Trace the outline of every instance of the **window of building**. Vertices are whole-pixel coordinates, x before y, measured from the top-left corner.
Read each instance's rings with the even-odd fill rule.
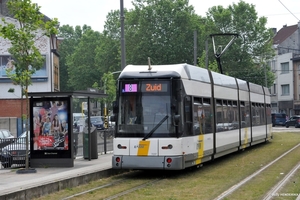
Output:
[[[287,62],[285,63],[281,63],[281,73],[284,74],[289,73],[289,63]]]
[[[290,94],[289,85],[290,84],[284,84],[286,85],[281,85],[282,93],[282,95],[286,96],[284,95],[289,95]]]
[[[277,93],[276,88],[276,84],[274,84],[273,87],[273,94],[276,94]]]
[[[54,54],[53,55],[53,62],[54,78],[54,89],[55,91],[59,91],[60,90],[59,85],[59,57]]]
[[[277,102],[273,103],[271,103],[271,107],[274,108],[278,107],[277,104]]]
[[[14,73],[16,69],[13,58],[9,55],[0,55],[0,82],[7,82],[7,78],[8,80],[9,78],[6,72],[7,69],[12,69],[11,73]],[[42,67],[33,74],[32,73],[31,79],[32,77],[32,81],[38,80],[39,81],[46,81],[48,76],[47,74],[46,65],[46,59]],[[47,58],[45,57],[44,55],[44,58]]]

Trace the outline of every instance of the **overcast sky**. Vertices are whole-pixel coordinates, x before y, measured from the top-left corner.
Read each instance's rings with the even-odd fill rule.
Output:
[[[92,27],[93,30],[102,32],[106,19],[106,15],[112,10],[116,10],[120,9],[120,0],[84,0],[86,1],[78,0],[32,0],[32,3],[37,3],[41,8],[41,12],[50,18],[57,18],[61,25],[69,24],[74,27],[77,25],[83,26],[85,24]],[[243,0],[246,2],[254,5],[259,17],[264,16],[268,18],[268,22],[267,27],[280,29],[284,25],[294,25],[298,23],[300,19],[300,0]],[[206,12],[213,6],[221,5],[224,7],[240,2],[236,0],[189,0],[189,5],[193,5],[196,13],[201,16],[206,16]],[[125,8],[129,9],[133,7],[130,0],[123,0]]]

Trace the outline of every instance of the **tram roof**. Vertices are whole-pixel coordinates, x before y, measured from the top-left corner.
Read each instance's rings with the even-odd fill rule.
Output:
[[[119,77],[119,79],[126,78],[167,78],[171,77],[184,78],[188,78],[188,76],[185,71],[183,66],[186,64],[171,64],[169,65],[151,65],[149,68],[149,65],[128,65],[124,68]]]
[[[212,83],[209,74],[209,70],[196,66],[191,65],[186,63],[182,63],[180,64],[156,65],[151,65],[149,68],[149,65],[127,65],[120,74],[119,79],[128,78],[167,78],[174,77],[184,79],[199,81],[208,83]],[[246,91],[251,91],[256,93],[263,94],[265,89],[265,93],[268,94],[267,88],[263,88],[262,86],[253,83],[249,83],[249,88],[247,81],[215,72],[211,71],[212,77],[214,84],[219,85],[235,88],[239,87],[239,89]]]

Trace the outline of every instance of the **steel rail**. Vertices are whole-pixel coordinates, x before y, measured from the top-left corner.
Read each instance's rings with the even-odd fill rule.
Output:
[[[300,146],[300,142],[299,144],[295,146],[291,149],[286,152],[271,162],[262,168],[251,175],[247,177],[241,181],[237,184],[233,186],[224,192],[215,199],[216,200],[221,200],[232,193],[233,192],[242,186],[250,180],[261,173],[263,171],[275,163],[279,160],[284,157],[289,153]]]

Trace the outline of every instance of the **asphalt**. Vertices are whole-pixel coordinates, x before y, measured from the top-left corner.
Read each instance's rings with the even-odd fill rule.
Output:
[[[0,169],[0,199],[3,200],[27,200],[40,197],[63,189],[77,186],[85,183],[112,175],[120,173],[122,171],[113,170],[111,164],[112,152],[107,154],[99,155],[97,159],[88,160],[81,157],[77,157],[74,161],[74,167],[62,168],[37,168],[33,169],[33,173],[20,173],[20,169]]]

